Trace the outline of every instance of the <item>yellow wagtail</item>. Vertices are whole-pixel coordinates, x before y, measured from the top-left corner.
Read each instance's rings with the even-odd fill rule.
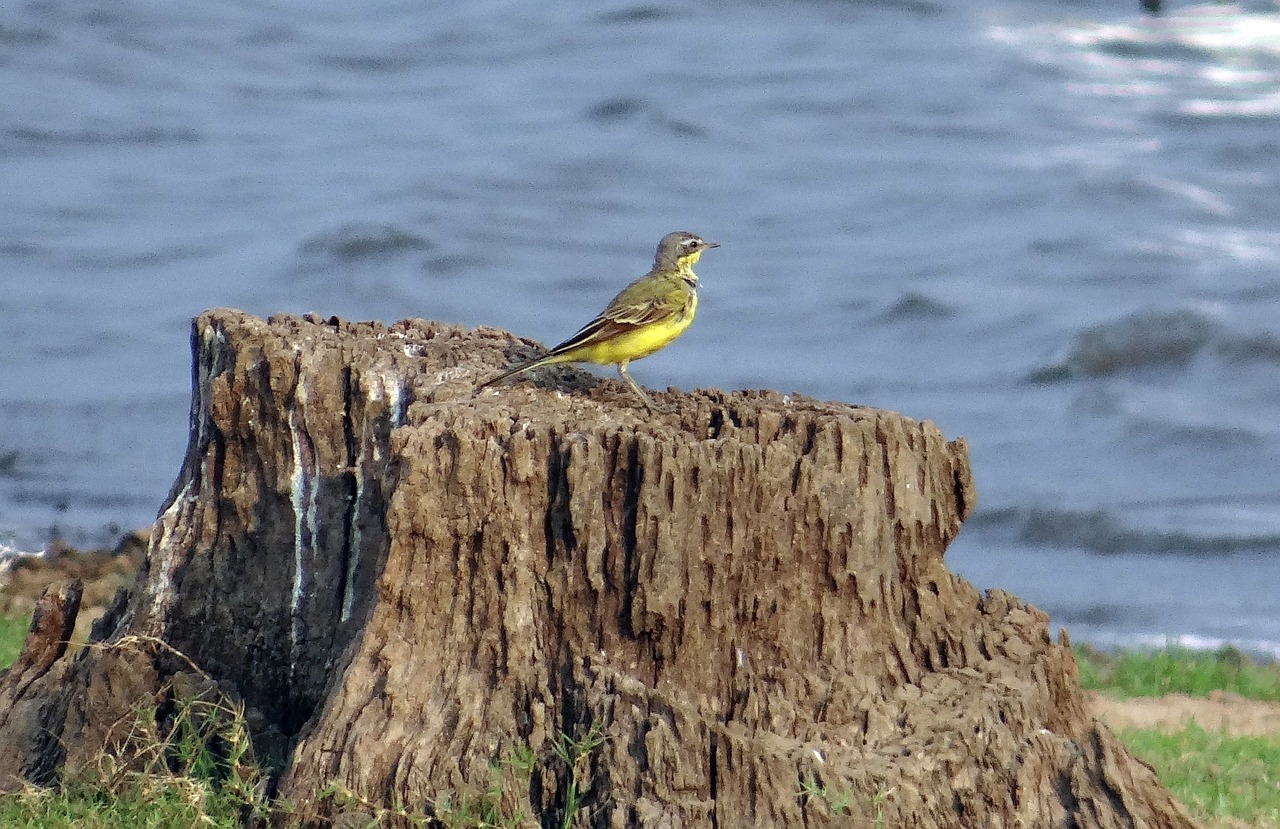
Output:
[[[480,384],[477,391],[513,376],[543,366],[564,363],[586,362],[603,365],[616,364],[620,375],[650,408],[654,403],[627,372],[628,363],[652,354],[669,344],[691,324],[697,307],[697,278],[691,267],[704,251],[718,246],[691,233],[678,231],[665,235],[658,245],[653,268],[619,292],[601,313],[574,335],[543,356],[516,366]]]

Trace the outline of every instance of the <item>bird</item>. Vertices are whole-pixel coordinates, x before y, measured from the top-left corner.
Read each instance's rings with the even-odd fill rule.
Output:
[[[611,300],[603,311],[572,336],[542,356],[514,366],[476,386],[477,392],[516,375],[544,366],[567,363],[615,364],[620,376],[651,410],[655,404],[626,370],[630,362],[650,355],[671,343],[692,323],[696,311],[698,279],[692,268],[703,252],[720,246],[687,231],[675,231],[665,235],[658,244],[652,269],[625,287]]]

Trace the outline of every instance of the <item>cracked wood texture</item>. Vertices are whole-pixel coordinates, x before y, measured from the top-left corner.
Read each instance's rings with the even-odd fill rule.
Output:
[[[1087,713],[1069,647],[1049,638],[1045,614],[998,590],[982,594],[947,571],[942,554],[975,500],[964,443],[894,413],[762,392],[658,394],[663,411],[645,411],[622,383],[559,367],[475,396],[472,387],[532,347],[501,332],[414,321],[384,325],[216,311],[195,319],[191,442],[182,471],[158,520],[138,583],[94,629],[101,646],[32,660],[0,679],[0,698],[21,716],[0,717],[0,781],[49,780],[111,746],[111,725],[141,701],[160,701],[179,673],[205,674],[247,705],[258,754],[279,771],[279,790],[294,806],[287,823],[322,826],[374,817],[396,823],[386,806],[446,822],[501,781],[489,799],[523,825],[599,827],[788,826],[997,827],[1192,827],[1192,822],[1144,766]]]

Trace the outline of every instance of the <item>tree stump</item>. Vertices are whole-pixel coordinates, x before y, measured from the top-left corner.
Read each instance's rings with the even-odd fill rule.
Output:
[[[294,809],[283,822],[319,827],[364,816],[391,821],[419,814],[456,826],[468,809],[529,826],[1192,827],[1192,822],[1144,766],[1087,713],[1069,646],[1049,639],[1045,614],[998,590],[982,595],[946,569],[942,554],[975,500],[965,445],[897,414],[767,392],[658,394],[663,412],[640,409],[626,386],[561,367],[473,396],[473,385],[531,347],[499,331],[408,320],[391,326],[215,310],[194,320],[191,437],[183,468],[158,519],[138,581],[95,628],[93,645],[69,656],[44,645],[0,681],[0,780],[50,782],[112,749],[112,727],[140,704],[161,700],[177,675],[197,672],[246,705],[256,749]]]

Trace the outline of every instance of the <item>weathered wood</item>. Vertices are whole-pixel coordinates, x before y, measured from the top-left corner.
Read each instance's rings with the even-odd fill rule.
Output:
[[[182,471],[154,532],[146,564],[129,599],[98,628],[98,638],[155,637],[180,652],[249,707],[257,752],[281,770],[280,790],[297,808],[293,822],[316,825],[397,802],[417,814],[442,809],[448,793],[485,790],[495,762],[528,748],[534,767],[503,802],[524,804],[536,823],[559,826],[572,792],[581,798],[571,822],[579,826],[873,825],[917,827],[1190,827],[1192,823],[1143,766],[1087,714],[1069,647],[1049,640],[1044,614],[997,590],[984,596],[946,570],[942,554],[975,501],[964,443],[894,413],[766,393],[659,394],[665,413],[639,408],[624,386],[561,368],[474,397],[472,386],[524,349],[503,333],[413,321],[390,326],[280,317],[265,321],[223,309],[196,318],[192,440]],[[91,648],[63,663],[60,681],[27,683],[15,699],[44,701],[34,722],[81,752],[108,742],[103,721],[185,668],[163,649]],[[553,746],[595,730],[605,739],[568,767]],[[126,668],[128,700],[105,692]],[[84,759],[41,754],[49,771]],[[0,761],[0,775],[31,776],[27,766]],[[0,744],[22,732],[0,722]]]
[[[56,742],[43,728],[47,707],[57,704],[58,699],[30,691],[38,684],[57,682],[66,664],[62,661],[74,628],[83,590],[80,580],[73,579],[47,588],[35,604],[27,637],[14,663],[0,673],[0,738],[0,791],[22,785],[23,780],[47,780],[62,757]]]

